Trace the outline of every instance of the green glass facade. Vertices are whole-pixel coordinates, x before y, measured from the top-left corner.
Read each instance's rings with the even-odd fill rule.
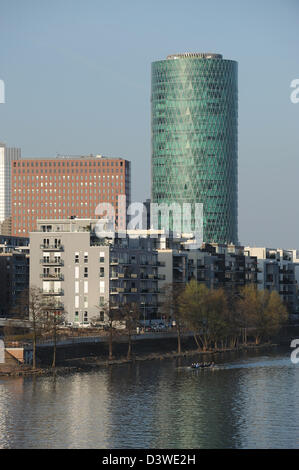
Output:
[[[237,62],[223,59],[219,54],[195,54],[172,55],[165,60],[152,63],[151,119],[152,137],[152,203],[203,203],[203,238],[205,242],[238,243],[238,115]]]

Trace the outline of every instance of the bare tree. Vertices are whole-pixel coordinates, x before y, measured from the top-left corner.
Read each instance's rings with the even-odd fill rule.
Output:
[[[117,324],[121,319],[121,315],[120,310],[118,306],[113,306],[108,302],[101,306],[97,306],[100,312],[104,313],[104,320],[106,328],[108,331],[109,355],[108,353],[109,360],[113,360],[113,343],[114,337],[117,333],[117,327],[116,329]],[[98,316],[92,319],[95,322],[101,320]]]
[[[43,295],[38,287],[33,286],[29,288],[28,295],[29,318],[31,322],[32,330],[33,361],[32,366],[34,370],[36,367],[36,351],[37,339],[41,332],[44,328],[45,322],[45,303]]]
[[[133,302],[132,302],[125,304],[121,309],[121,319],[125,321],[126,322],[126,326],[128,338],[128,346],[127,359],[131,359],[132,349],[132,336],[137,327],[139,323],[140,315],[140,310],[138,304]]]
[[[53,340],[53,351],[52,368],[56,368],[56,360],[58,332],[59,326],[63,324],[65,320],[65,314],[64,310],[60,308],[62,306],[57,304],[57,302],[50,297],[46,297],[44,301],[45,315],[45,322],[46,320],[45,326],[47,333],[49,333]]]

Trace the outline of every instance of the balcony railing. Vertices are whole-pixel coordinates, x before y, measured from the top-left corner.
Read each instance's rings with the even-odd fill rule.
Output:
[[[40,262],[41,264],[46,265],[63,266],[64,266],[64,261],[60,259],[61,260],[57,260],[49,259],[51,260],[45,259],[41,259]]]
[[[64,310],[64,304],[60,302],[56,303],[55,304],[48,307],[46,307],[50,310]]]
[[[63,245],[55,245],[45,244],[41,244],[40,247],[41,249],[51,251],[49,250],[60,251],[64,251],[64,249]]]
[[[64,279],[64,278],[63,274],[42,273],[41,275],[40,273],[40,278],[47,280],[58,280],[63,281]]]
[[[47,295],[64,295],[64,291],[63,289],[55,290],[52,289],[47,291],[42,291],[42,294],[46,296]]]

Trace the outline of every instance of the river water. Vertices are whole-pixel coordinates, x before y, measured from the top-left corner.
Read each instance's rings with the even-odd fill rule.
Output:
[[[62,377],[16,378],[0,378],[0,448],[213,448],[299,448],[299,364],[293,364],[290,359],[290,351],[269,350],[261,352],[224,354],[216,357],[218,368],[207,370],[193,370],[187,367],[196,357],[175,360],[149,361],[104,368],[95,372],[78,373]]]

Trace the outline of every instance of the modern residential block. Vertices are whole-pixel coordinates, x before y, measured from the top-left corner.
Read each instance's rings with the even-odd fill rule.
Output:
[[[28,239],[16,239],[12,237],[8,237],[0,236],[0,285],[1,289],[0,302],[0,316],[7,318],[11,316],[19,316],[21,313],[14,310],[18,299],[22,292],[26,291],[29,287],[29,254]]]
[[[194,279],[210,288],[223,288],[232,294],[238,292],[239,289],[247,284],[252,284],[257,285],[257,258],[244,252],[244,247],[232,245],[208,244],[204,244],[201,248],[196,250],[188,248],[188,243],[182,239],[169,239],[167,248],[158,249],[159,271],[159,275],[164,275],[164,279],[159,280],[159,289],[162,291],[165,284],[173,283],[178,284],[187,284],[190,280]]]
[[[249,246],[244,249],[249,255],[257,257],[258,267],[258,285],[260,289],[268,289],[270,292],[274,290],[278,292],[282,300],[286,305],[290,313],[293,313],[297,311],[297,285],[295,273],[296,264],[293,259],[293,250],[278,249],[263,247],[249,247]]]
[[[149,237],[144,237],[142,232],[135,231],[124,238],[98,238],[96,234],[96,226],[99,221],[88,219],[74,219],[50,220],[38,220],[36,232],[30,232],[30,286],[40,287],[41,295],[51,296],[56,299],[56,308],[65,310],[68,322],[81,323],[87,323],[99,317],[102,321],[106,320],[104,306],[108,304],[112,307],[118,308],[129,303],[135,303],[139,305],[141,316],[145,319],[155,317],[157,308],[158,282],[158,271],[157,253],[154,247],[154,240]],[[106,221],[100,221],[104,228]]]

